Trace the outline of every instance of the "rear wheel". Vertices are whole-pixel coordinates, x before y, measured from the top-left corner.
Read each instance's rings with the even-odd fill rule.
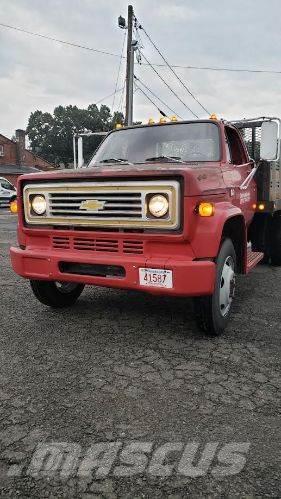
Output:
[[[68,307],[74,304],[77,300],[81,294],[84,288],[84,284],[80,284],[68,282],[49,281],[31,280],[30,282],[32,290],[35,296],[42,304],[55,308],[59,308]]]
[[[272,264],[277,266],[281,266],[281,212],[276,212],[272,220],[271,226],[270,243],[270,252],[271,262]]]
[[[232,307],[235,290],[236,258],[235,250],[232,242],[229,238],[222,243],[216,263],[217,270],[216,274],[215,289],[213,295],[200,297],[194,299],[195,312],[198,326],[203,331],[213,336],[217,336],[221,334],[228,324]]]

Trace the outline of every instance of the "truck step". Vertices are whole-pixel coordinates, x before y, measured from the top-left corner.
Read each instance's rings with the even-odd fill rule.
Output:
[[[254,252],[249,248],[248,247],[247,256],[247,273],[248,273],[263,259],[264,255],[264,253],[258,252]]]

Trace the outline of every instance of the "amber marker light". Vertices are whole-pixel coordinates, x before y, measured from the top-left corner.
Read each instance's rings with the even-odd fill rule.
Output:
[[[18,207],[17,200],[13,200],[10,204],[10,209],[11,213],[16,214],[18,213]]]
[[[209,217],[213,216],[215,212],[215,208],[213,203],[205,202],[201,202],[198,207],[198,212],[201,217]]]

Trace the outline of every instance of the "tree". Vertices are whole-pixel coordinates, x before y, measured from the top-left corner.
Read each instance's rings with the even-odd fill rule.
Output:
[[[31,150],[50,162],[57,164],[62,162],[66,165],[73,162],[73,137],[74,133],[105,131],[109,131],[115,127],[117,123],[124,123],[124,117],[122,113],[116,111],[112,117],[110,110],[107,106],[103,105],[99,108],[94,104],[90,104],[87,109],[81,109],[76,106],[59,106],[55,108],[53,114],[47,113],[37,110],[30,115],[26,132],[30,142]],[[84,158],[88,160],[100,142],[101,138],[93,136],[84,141]]]

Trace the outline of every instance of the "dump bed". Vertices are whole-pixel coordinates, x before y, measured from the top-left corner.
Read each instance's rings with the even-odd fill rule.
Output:
[[[266,203],[267,209],[274,211],[281,209],[281,156],[279,160],[270,162],[262,161],[256,176],[258,188],[258,200]],[[260,154],[261,132],[262,123],[269,120],[267,119],[262,118],[255,120],[245,120],[234,122],[233,123],[240,131],[242,135],[250,156],[256,163],[260,162]]]

